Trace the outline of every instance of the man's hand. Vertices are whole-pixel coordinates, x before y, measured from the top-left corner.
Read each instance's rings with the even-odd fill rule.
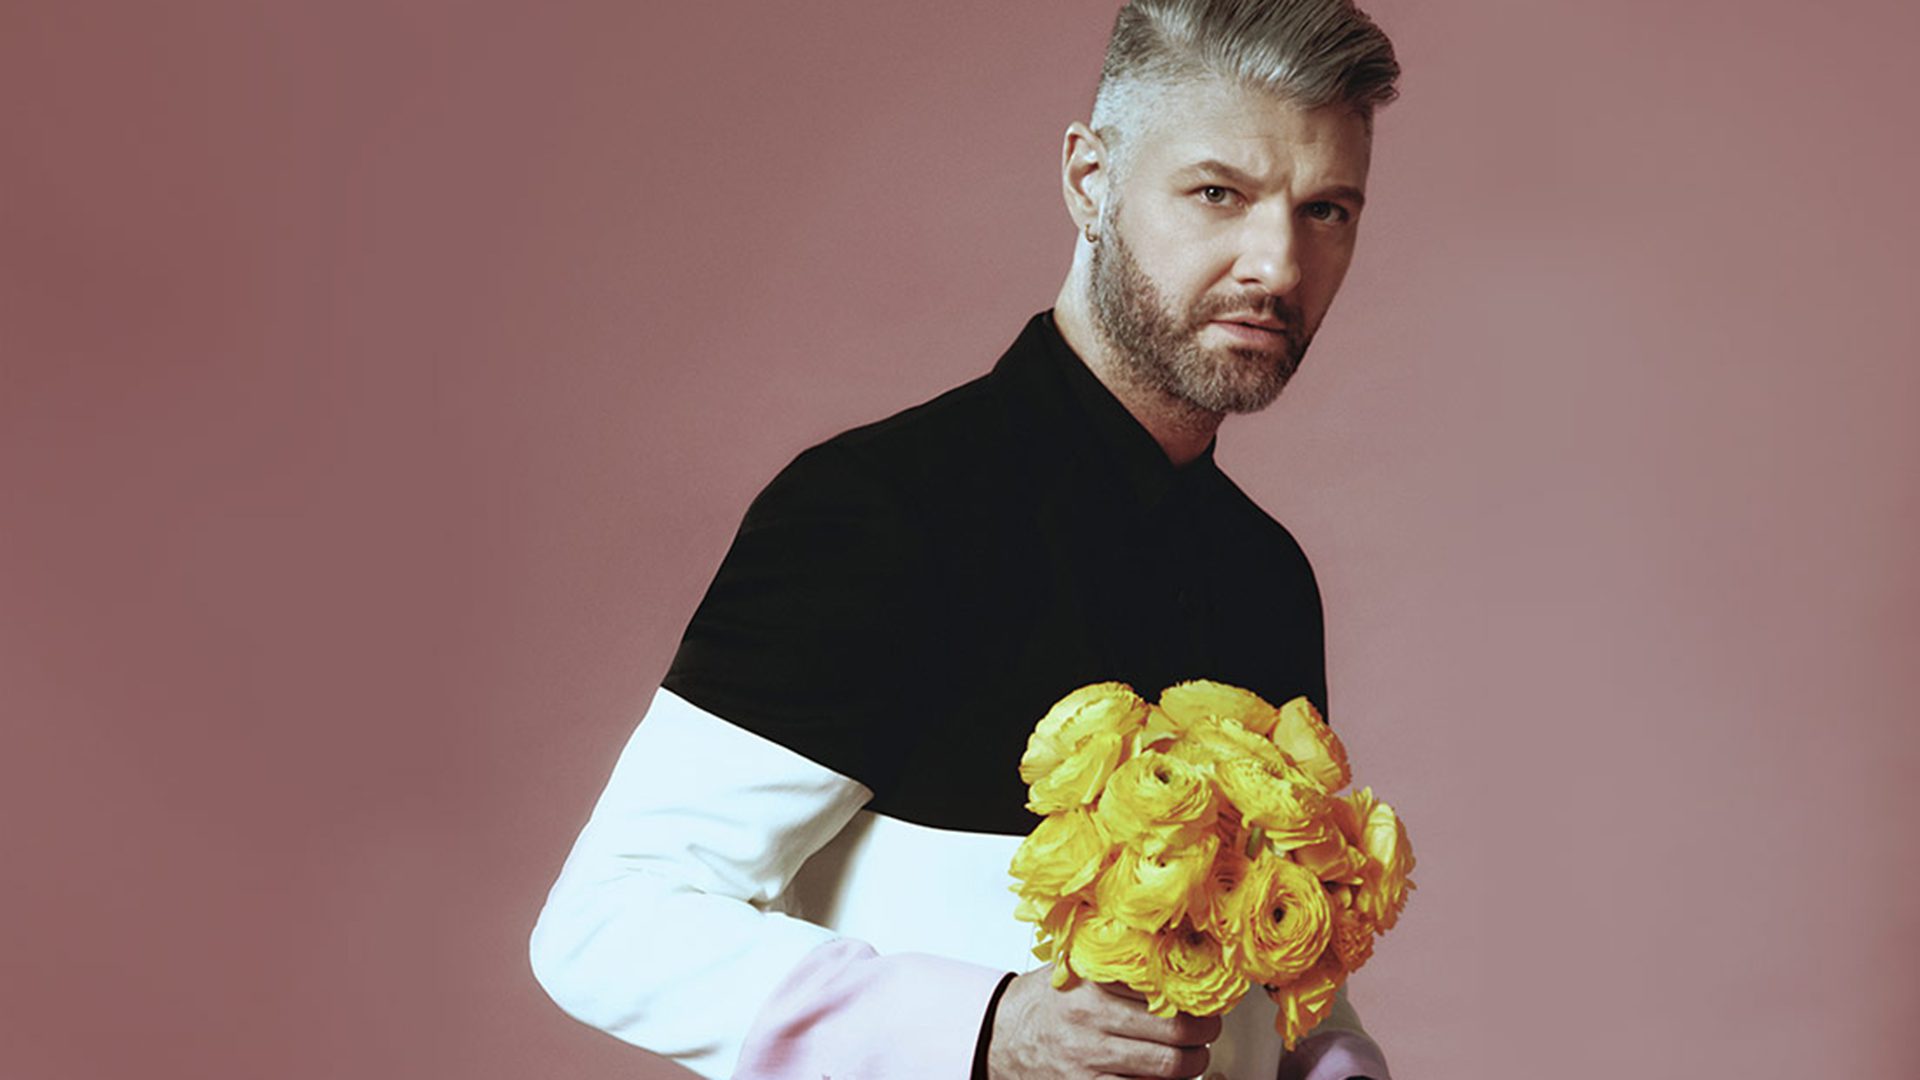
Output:
[[[1014,978],[997,1006],[987,1056],[989,1080],[1088,1080],[1095,1077],[1191,1078],[1205,1073],[1210,1061],[1207,1047],[1221,1032],[1221,1018],[1178,1015],[1166,1019],[1148,1013],[1143,996],[1124,986],[1075,980],[1062,990],[1051,987],[1052,964]]]

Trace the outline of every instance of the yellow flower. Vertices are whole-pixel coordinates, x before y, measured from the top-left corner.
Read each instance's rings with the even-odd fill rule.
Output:
[[[1198,767],[1155,750],[1146,750],[1115,769],[1101,796],[1094,814],[1111,839],[1153,855],[1174,846],[1193,843],[1212,829],[1218,816],[1213,785]]]
[[[1093,908],[1078,896],[1056,897],[1022,892],[1015,913],[1016,920],[1036,923],[1036,943],[1032,950],[1034,956],[1043,962],[1056,962],[1063,958],[1075,927]],[[1066,976],[1064,965],[1056,969],[1054,985],[1061,985]]]
[[[1204,886],[1204,903],[1197,901],[1189,915],[1196,925],[1225,942],[1230,935],[1228,911],[1232,897],[1244,880],[1251,865],[1251,859],[1244,854],[1245,834],[1228,824],[1228,818],[1223,815],[1220,828],[1215,832],[1222,839]]]
[[[1083,808],[1048,815],[1016,849],[1010,870],[1012,876],[1023,883],[1019,891],[1059,896],[1077,891],[1092,883],[1108,861],[1113,846],[1100,833],[1089,810]]]
[[[1322,848],[1301,848],[1292,853],[1295,859],[1311,869],[1331,888],[1336,883],[1348,886],[1359,886],[1364,880],[1369,857],[1365,848],[1365,821],[1361,805],[1370,809],[1374,802],[1370,789],[1361,792],[1332,797],[1328,801],[1342,841],[1338,851],[1331,842]]]
[[[1181,920],[1195,907],[1205,910],[1209,876],[1219,844],[1218,837],[1209,833],[1193,843],[1149,855],[1127,846],[1100,877],[1094,893],[1098,909],[1141,931],[1156,932]]]
[[[1145,719],[1148,705],[1124,683],[1110,682],[1081,687],[1059,700],[1039,722],[1030,737],[1019,767],[1022,780],[1030,785],[1029,809],[1041,815],[1093,802],[1122,758],[1125,740]]]
[[[1272,731],[1272,740],[1292,762],[1308,775],[1326,792],[1336,792],[1351,782],[1351,771],[1344,745],[1307,698],[1302,696],[1291,699],[1278,710],[1278,720]]]
[[[1073,973],[1083,978],[1105,982],[1119,982],[1144,992],[1160,982],[1161,975],[1156,936],[1133,928],[1122,921],[1104,913],[1094,912],[1079,920],[1072,932],[1067,954]]]
[[[1249,731],[1235,719],[1201,718],[1183,729],[1179,737],[1164,749],[1168,754],[1210,769],[1222,761],[1250,757],[1283,775],[1292,769],[1282,752],[1267,738]]]
[[[1407,901],[1407,893],[1416,886],[1410,879],[1415,860],[1404,826],[1391,806],[1374,798],[1369,787],[1346,797],[1362,821],[1361,847],[1368,857],[1362,881],[1355,895],[1355,908],[1384,932],[1393,928]]]
[[[1356,885],[1362,883],[1367,859],[1365,853],[1352,845],[1335,829],[1335,835],[1320,843],[1303,845],[1290,851],[1289,855],[1323,882]],[[1329,799],[1335,805],[1345,805],[1337,799]]]
[[[1232,757],[1217,761],[1212,768],[1221,791],[1239,812],[1244,827],[1262,829],[1268,845],[1276,852],[1285,852],[1301,846],[1322,844],[1341,839],[1331,799],[1299,774],[1255,757]]]
[[[1147,717],[1142,726],[1131,736],[1128,749],[1130,754],[1136,754],[1144,750],[1169,742],[1178,734],[1179,728],[1158,705],[1149,705]]]
[[[1193,680],[1166,688],[1160,695],[1160,706],[1179,727],[1184,729],[1204,719],[1232,719],[1251,732],[1263,736],[1272,730],[1277,718],[1277,710],[1258,695],[1246,689],[1207,680]]]
[[[1227,960],[1220,942],[1211,935],[1189,924],[1181,924],[1159,935],[1159,956],[1162,974],[1161,984],[1148,994],[1149,1010],[1157,1015],[1170,1016],[1176,1011],[1198,1016],[1220,1013],[1232,1007],[1248,989],[1250,981]]]
[[[1330,1013],[1338,989],[1346,977],[1335,959],[1328,957],[1303,974],[1281,985],[1267,987],[1267,992],[1278,1008],[1274,1025],[1287,1051],[1293,1050],[1300,1040]]]
[[[1293,978],[1311,967],[1327,948],[1332,932],[1331,913],[1325,888],[1310,872],[1285,857],[1265,853],[1254,859],[1245,876],[1224,902],[1225,944],[1250,977],[1265,983],[1277,983]]]
[[[1347,843],[1360,848],[1364,843],[1364,813],[1360,808],[1362,799],[1369,808],[1373,802],[1369,788],[1364,791],[1336,797],[1329,800],[1335,822]]]
[[[1251,983],[1262,984],[1277,1005],[1276,1029],[1289,1051],[1327,1015],[1345,978],[1370,960],[1376,938],[1394,925],[1407,902],[1415,860],[1402,821],[1368,789],[1337,796],[1352,778],[1345,748],[1307,698],[1295,697],[1277,709],[1249,690],[1201,679],[1168,687],[1153,705],[1117,681],[1081,687],[1057,702],[1037,724],[1019,764],[1031,808],[1046,817],[1018,847],[1012,862],[1017,919],[1035,924],[1034,957],[1051,964],[1055,988],[1083,978],[1132,986],[1157,1016],[1217,1014],[1231,1008]]]
[[[1371,956],[1376,932],[1374,924],[1357,910],[1350,907],[1336,907],[1333,916],[1334,927],[1330,947],[1344,970],[1350,974],[1364,965]]]

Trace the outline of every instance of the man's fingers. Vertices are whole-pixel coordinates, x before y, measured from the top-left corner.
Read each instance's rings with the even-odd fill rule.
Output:
[[[1092,984],[1103,991],[1116,996],[1144,1002],[1146,998],[1145,994],[1132,988],[1124,983],[1114,982],[1100,982]]]
[[[1208,1045],[1220,1035],[1222,1024],[1220,1017],[1155,1016],[1147,1010],[1144,995],[1115,984],[1077,983],[1059,990],[1050,983],[1050,966],[1015,977],[1002,996],[988,1048],[988,1075],[995,1080],[1078,1077],[1099,1080],[1182,1080],[1203,1075],[1212,1063]]]
[[[1100,1056],[1088,1064],[1119,1076],[1177,1080],[1201,1076],[1210,1065],[1210,1052],[1205,1046],[1187,1047],[1173,1046],[1146,1040],[1111,1038],[1102,1043]]]
[[[1178,1012],[1172,1017],[1156,1016],[1145,1009],[1142,999],[1128,1001],[1110,1001],[1111,1007],[1098,1010],[1099,1026],[1109,1034],[1174,1046],[1194,1047],[1209,1044],[1218,1038],[1222,1029],[1222,1019],[1218,1016],[1197,1017]]]
[[[1182,1013],[1175,1017],[1185,1025],[1181,1028],[1179,1043],[1183,1045],[1203,1045],[1210,1044],[1218,1039],[1223,1029],[1223,1021],[1220,1015],[1203,1016],[1197,1017]]]

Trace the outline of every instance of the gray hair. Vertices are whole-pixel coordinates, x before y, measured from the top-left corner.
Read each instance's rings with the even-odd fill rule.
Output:
[[[1349,0],[1133,0],[1119,12],[1104,60],[1091,123],[1105,141],[1124,143],[1158,88],[1208,77],[1222,77],[1274,95],[1304,109],[1340,104],[1360,114],[1371,131],[1373,111],[1396,98],[1400,70],[1388,37]]]

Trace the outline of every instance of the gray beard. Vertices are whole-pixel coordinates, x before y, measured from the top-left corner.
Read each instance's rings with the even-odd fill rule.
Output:
[[[1128,378],[1202,411],[1216,414],[1256,412],[1272,403],[1298,368],[1313,335],[1302,328],[1299,312],[1279,298],[1260,292],[1207,300],[1184,323],[1171,312],[1155,284],[1144,274],[1108,213],[1102,215],[1100,241],[1093,245],[1089,270],[1089,286],[1097,329]],[[1202,350],[1195,335],[1215,316],[1248,312],[1272,313],[1285,323],[1285,347],[1269,350],[1230,346],[1223,355]]]

